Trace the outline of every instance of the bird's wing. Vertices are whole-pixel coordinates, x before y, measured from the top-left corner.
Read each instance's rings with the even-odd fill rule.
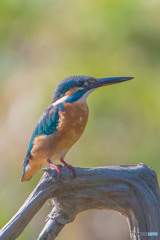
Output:
[[[56,105],[55,106],[52,104],[47,108],[37,124],[33,132],[30,142],[29,147],[27,152],[26,157],[29,155],[32,148],[34,144],[34,140],[36,136],[45,135],[50,135],[54,133],[57,129],[59,118],[59,111],[63,111],[63,107],[64,107],[62,103]]]

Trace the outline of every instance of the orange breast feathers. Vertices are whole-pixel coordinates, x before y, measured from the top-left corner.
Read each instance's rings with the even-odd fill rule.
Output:
[[[86,103],[80,103],[76,102],[74,103],[64,103],[64,111],[59,113],[59,119],[58,130],[57,134],[59,135],[59,145],[62,150],[63,146],[64,148],[68,148],[68,149],[79,139],[83,132],[87,123],[88,117],[88,107]]]

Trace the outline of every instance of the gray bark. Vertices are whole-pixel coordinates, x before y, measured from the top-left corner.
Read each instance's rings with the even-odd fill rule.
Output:
[[[151,232],[158,235],[153,237],[154,240],[160,239],[160,192],[157,180],[156,173],[150,168],[143,164],[140,164],[136,166],[119,166],[95,168],[76,168],[77,173],[77,177],[74,179],[70,170],[62,167],[62,176],[58,178],[55,175],[55,170],[50,168],[45,169],[46,173],[42,177],[37,186],[19,210],[7,224],[0,230],[0,240],[12,240],[17,238],[23,231],[32,218],[39,210],[47,200],[52,198],[53,208],[48,217],[44,227],[38,238],[40,240],[53,240],[67,223],[72,222],[78,213],[90,209],[110,209],[118,211],[127,218],[131,234],[131,239],[136,240],[149,240],[153,238],[150,236],[143,236]]]

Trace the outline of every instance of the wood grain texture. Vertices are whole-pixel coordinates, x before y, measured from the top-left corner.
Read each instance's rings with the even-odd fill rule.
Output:
[[[42,177],[37,186],[19,210],[7,224],[3,228],[0,232],[0,240],[12,240],[17,238],[23,231],[32,218],[39,210],[48,199],[53,199],[53,208],[47,219],[46,223],[38,238],[40,240],[46,240],[55,239],[64,226],[66,224],[73,221],[78,213],[90,209],[110,209],[115,210],[123,214],[127,218],[130,230],[132,233],[131,239],[136,240],[150,240],[151,236],[141,236],[141,233],[152,232],[157,232],[158,236],[153,237],[154,240],[158,240],[160,236],[160,192],[157,180],[156,173],[150,168],[143,164],[140,164],[136,166],[119,166],[95,168],[76,168],[77,176],[74,180],[72,174],[68,169],[64,168],[62,170],[62,175],[59,179],[55,177],[55,170],[49,168],[45,169],[46,173]]]

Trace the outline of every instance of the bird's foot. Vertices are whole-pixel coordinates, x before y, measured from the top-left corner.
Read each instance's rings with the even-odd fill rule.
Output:
[[[60,177],[61,173],[61,168],[64,167],[60,164],[56,165],[54,165],[50,159],[47,159],[48,164],[49,162],[50,167],[55,169],[57,174],[57,177]]]
[[[60,160],[63,165],[72,171],[74,178],[76,177],[76,170],[73,166],[68,164],[61,158]]]

